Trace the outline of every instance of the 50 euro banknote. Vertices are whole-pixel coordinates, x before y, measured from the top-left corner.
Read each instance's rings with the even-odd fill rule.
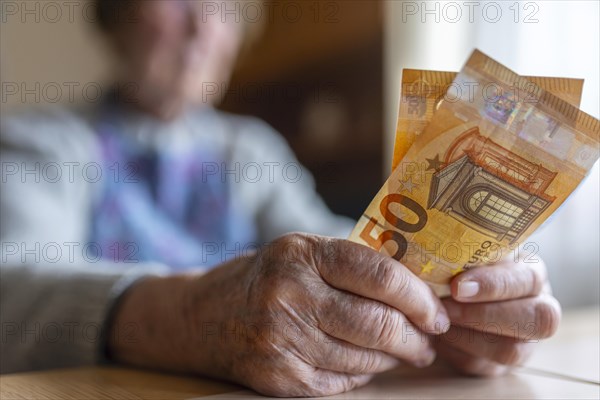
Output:
[[[401,94],[396,131],[392,164],[392,171],[396,168],[416,139],[428,123],[446,95],[456,76],[457,72],[404,69],[402,75]],[[534,84],[579,108],[583,87],[583,79],[548,77],[532,77],[525,77]]]
[[[563,203],[586,175],[600,155],[600,122],[531,81],[518,75],[480,52],[475,51],[449,88],[448,92],[423,130],[415,139],[401,161],[360,219],[349,239],[369,246],[402,262],[414,273],[430,284],[439,295],[448,294],[448,284],[452,277],[467,269],[499,260],[526,238]]]

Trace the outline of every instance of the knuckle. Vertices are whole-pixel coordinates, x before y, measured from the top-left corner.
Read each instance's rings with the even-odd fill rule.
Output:
[[[378,261],[375,270],[375,276],[374,274],[375,281],[379,286],[387,289],[393,289],[396,283],[397,279],[396,274],[390,262],[386,259],[382,259]]]
[[[251,291],[263,301],[269,302],[274,301],[287,292],[292,293],[297,293],[299,286],[303,285],[309,265],[308,258],[310,255],[306,244],[307,238],[300,234],[290,234],[281,237],[268,244],[264,250],[260,251],[256,269],[250,281],[250,286],[256,290]]]
[[[380,363],[378,359],[375,355],[373,351],[362,351],[358,361],[354,367],[352,372],[356,374],[366,374],[370,372],[374,371],[378,368]]]
[[[440,311],[440,307],[436,301],[431,298],[426,299],[424,302],[422,298],[421,300],[423,302],[419,311],[421,320],[425,326],[433,327],[437,322],[438,326],[440,323],[436,321],[436,319]]]
[[[534,321],[537,328],[538,336],[542,338],[546,338],[552,336],[556,331],[560,322],[561,316],[560,304],[553,297],[545,296],[536,303],[534,307]]]
[[[530,295],[538,295],[543,289],[546,279],[545,267],[543,265],[538,265],[529,269],[531,275],[530,279],[531,285],[531,291]]]
[[[276,239],[271,243],[273,250],[273,257],[276,259],[282,259],[285,261],[296,261],[303,258],[306,254],[310,246],[309,243],[309,238],[307,234],[292,233],[280,237]]]
[[[383,290],[388,293],[395,293],[400,297],[407,295],[410,288],[411,281],[408,274],[400,273],[398,269],[392,261],[388,259],[382,259],[377,264],[375,276],[375,280],[379,290]]]
[[[382,305],[376,308],[372,313],[374,319],[375,335],[373,335],[374,341],[373,345],[379,348],[384,348],[386,349],[395,347],[395,340],[397,332],[400,332],[399,320],[393,313],[389,307]]]
[[[490,291],[493,298],[498,299],[503,299],[511,297],[511,294],[513,286],[507,279],[504,275],[500,277],[498,277],[492,282]]]
[[[345,251],[347,252],[351,250],[344,248],[343,244],[340,240],[335,238],[324,237],[319,239],[313,244],[316,247],[315,256],[318,266],[331,267],[343,261],[341,256]]]

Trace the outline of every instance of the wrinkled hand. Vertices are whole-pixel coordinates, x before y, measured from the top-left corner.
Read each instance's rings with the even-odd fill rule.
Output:
[[[554,334],[561,318],[561,311],[559,303],[551,294],[545,264],[539,259],[532,263],[516,262],[507,258],[496,265],[478,267],[458,275],[451,283],[451,298],[442,300],[451,319],[452,325],[448,332],[436,339],[436,347],[440,356],[444,358],[464,373],[485,376],[493,376],[505,373],[510,367],[523,363],[528,357],[539,339],[546,338]]]
[[[401,264],[366,247],[346,241],[314,236],[295,234],[280,238],[253,256],[235,260],[204,275],[150,279],[142,283],[126,297],[115,322],[117,327],[129,321],[137,321],[140,339],[132,345],[113,340],[112,347],[116,360],[144,366],[195,372],[244,384],[264,394],[279,396],[322,396],[343,392],[368,382],[373,374],[394,368],[402,362],[421,367],[432,363],[435,356],[429,335],[439,333],[450,324],[441,302],[424,283]]]

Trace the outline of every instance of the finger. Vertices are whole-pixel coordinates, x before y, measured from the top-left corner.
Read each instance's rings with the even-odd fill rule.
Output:
[[[558,327],[561,317],[561,309],[557,300],[549,295],[544,294],[536,297],[498,302],[463,304],[449,298],[442,300],[450,316],[453,325],[458,325],[493,334],[528,340],[546,338],[552,336]]]
[[[469,375],[490,377],[493,376],[499,376],[505,374],[509,369],[508,367],[480,357],[475,357],[456,348],[441,344],[435,348],[440,356],[461,372]]]
[[[422,367],[431,364],[435,357],[428,335],[420,331],[397,310],[382,303],[354,295],[350,293],[335,292],[320,304],[317,318],[319,328],[331,336],[363,348],[382,351],[416,366]]]
[[[505,260],[495,264],[471,269],[457,276],[451,283],[451,291],[453,299],[463,302],[478,302],[508,300],[540,295],[547,280],[547,271],[544,263],[540,260],[534,263],[519,262],[515,263],[511,260]]]
[[[362,245],[343,240],[328,239],[322,249],[326,249],[328,259],[322,259],[317,262],[317,267],[323,279],[333,287],[388,304],[405,314],[412,323],[428,333],[441,333],[448,329],[449,325],[448,317],[439,299],[425,283],[399,262]]]
[[[506,337],[457,326],[452,326],[449,331],[444,334],[439,336],[439,343],[453,347],[475,357],[482,357],[499,364],[512,366],[521,364],[530,356],[533,349],[533,343],[526,340]]]
[[[380,351],[366,348],[362,348],[350,343],[342,341],[327,335],[322,345],[315,349],[318,351],[312,357],[315,359],[310,364],[322,369],[351,374],[362,375],[366,375],[383,372],[396,368],[402,363],[399,360],[390,355]]]

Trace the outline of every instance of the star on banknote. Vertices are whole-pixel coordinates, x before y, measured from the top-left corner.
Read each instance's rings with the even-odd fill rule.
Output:
[[[438,155],[437,153],[433,159],[426,158],[426,160],[428,164],[427,171],[431,170],[438,171],[444,164],[440,159],[439,153]]]
[[[405,181],[400,181],[400,183],[402,187],[402,189],[407,191],[412,194],[413,189],[418,186],[412,181],[412,177],[408,177]]]
[[[370,246],[401,261],[413,272],[432,285],[438,295],[448,295],[450,280],[473,263],[471,253],[474,244],[485,253],[489,247],[508,250],[513,244],[524,240],[554,212],[578,186],[600,156],[600,121],[578,109],[583,81],[579,80],[550,78],[523,78],[479,51],[474,51],[460,73],[408,70],[403,73],[403,87],[416,89],[402,91],[396,135],[392,173],[367,209],[350,236],[350,240]],[[484,96],[472,99],[462,96],[454,102],[443,102],[437,107],[438,100],[445,95],[449,83],[474,82],[482,86],[493,85],[507,93],[500,101],[490,102]],[[435,243],[456,247],[460,250],[456,257],[442,253],[425,263],[421,254],[407,251],[412,245],[425,250]],[[433,93],[419,85],[420,81],[435,82],[438,89]],[[414,113],[415,100],[426,105],[426,113]],[[406,174],[411,169],[399,167],[402,162],[407,167],[419,166],[419,175]],[[523,99],[532,94],[536,101],[528,102]]]
[[[426,274],[430,273],[435,269],[435,265],[430,261],[432,260],[427,260],[429,261],[425,264],[421,265],[421,274]]]

